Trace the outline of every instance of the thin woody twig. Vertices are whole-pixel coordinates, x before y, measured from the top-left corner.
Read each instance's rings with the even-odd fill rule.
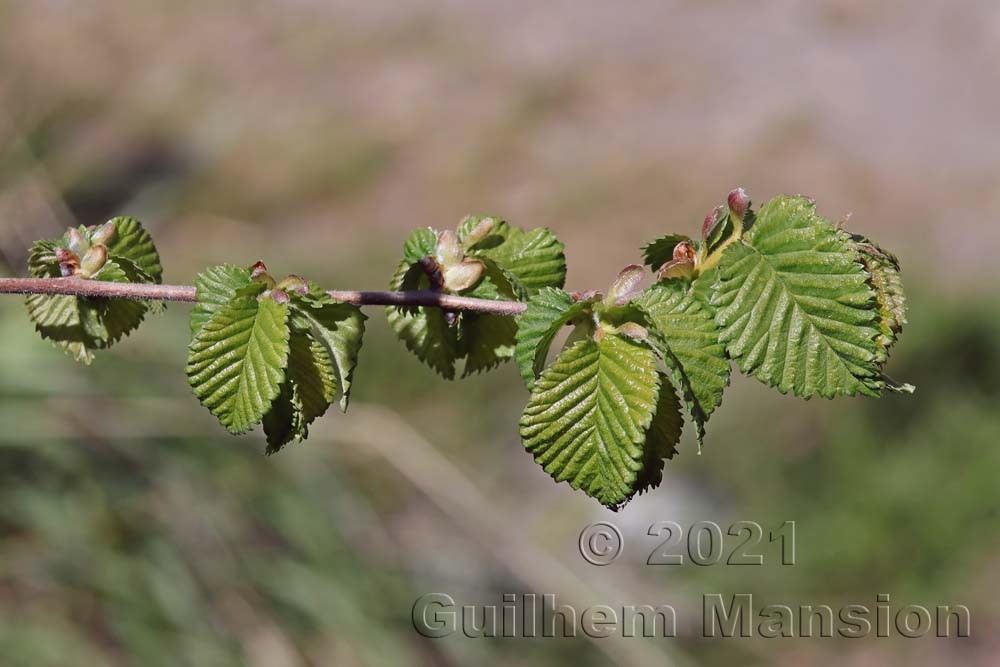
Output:
[[[0,278],[0,294],[39,294],[80,296],[98,298],[119,298],[184,302],[197,302],[196,291],[194,286],[148,284],[140,283],[119,283],[69,277],[65,278]],[[417,306],[434,307],[449,311],[468,311],[513,316],[524,312],[526,305],[520,302],[483,299],[443,294],[429,290],[422,290],[402,292],[380,291],[344,291],[332,290],[327,293],[337,301],[362,306]]]

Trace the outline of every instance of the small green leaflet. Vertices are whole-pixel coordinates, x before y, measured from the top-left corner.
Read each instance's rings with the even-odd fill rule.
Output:
[[[197,302],[192,309],[190,317],[191,332],[193,336],[204,325],[213,314],[227,304],[236,294],[237,290],[250,284],[250,269],[228,265],[220,265],[210,268],[198,275],[195,282]]]
[[[712,304],[717,310],[715,319],[729,354],[738,361],[741,370],[784,393],[791,391],[798,396],[879,395],[883,383],[877,361],[877,312],[875,296],[848,236],[815,213],[814,203],[803,197],[777,197],[762,208],[755,224],[741,241],[726,248],[720,261]]]
[[[725,352],[725,347],[721,344],[711,308],[699,299],[691,282],[680,278],[658,282],[645,291],[635,302],[645,313],[655,328],[654,346],[660,347],[663,358],[681,389],[689,412],[696,426],[699,448],[703,442],[706,421],[721,403],[723,392],[730,382],[730,365]]]
[[[265,289],[264,284],[254,283],[238,290],[236,296],[210,316],[191,341],[187,370],[189,382],[195,395],[232,434],[243,434],[260,422],[279,393],[284,379],[289,351],[288,306],[261,296]]]
[[[574,489],[580,489],[609,508],[616,509],[629,500],[649,478],[642,474],[646,458],[647,435],[659,397],[660,383],[654,351],[641,342],[607,334],[600,342],[585,338],[563,351],[552,365],[543,372],[537,383],[521,420],[521,436],[526,448],[556,481],[567,481]]]
[[[571,295],[559,289],[545,288],[529,300],[525,312],[517,317],[517,327],[515,357],[521,374],[529,390],[533,389],[536,380],[544,367],[545,361],[556,333],[565,325],[589,311],[592,306],[590,301],[575,301]]]

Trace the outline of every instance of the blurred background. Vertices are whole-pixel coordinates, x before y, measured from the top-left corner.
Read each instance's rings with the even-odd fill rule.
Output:
[[[316,1],[121,3],[0,0],[0,275],[23,275],[30,242],[124,213],[141,218],[156,237],[170,283],[188,283],[209,264],[266,262],[278,274],[296,271],[331,288],[383,288],[411,228],[453,226],[466,213],[495,213],[525,227],[550,226],[567,245],[569,289],[603,288],[644,242],[666,232],[696,233],[705,214],[740,184],[759,202],[779,193],[810,194],[830,220],[852,215],[851,226],[900,254],[910,297],[909,323],[887,371],[918,386],[916,396],[801,402],[737,376],[698,456],[687,434],[660,487],[616,514],[549,478],[521,448],[516,423],[527,397],[514,366],[452,384],[438,379],[392,339],[380,311],[372,308],[350,413],[324,417],[308,442],[265,458],[262,435],[230,438],[190,394],[183,376],[188,308],[177,304],[86,369],[35,336],[19,297],[0,301],[0,665],[245,665],[676,664],[996,665],[1000,644],[1000,484],[1000,306],[995,255],[1000,239],[1000,5],[992,1],[697,1],[495,3],[452,0],[354,3]],[[531,591],[577,606],[670,603],[678,609],[680,637],[673,639],[423,639],[411,627],[411,607],[420,594],[446,592],[461,604],[500,603],[502,593]],[[757,604],[875,604],[876,593],[890,593],[894,604],[965,604],[973,611],[971,639],[700,639],[701,595],[754,593]],[[663,519],[680,522],[753,520],[768,529],[797,522],[797,565],[786,567],[654,567],[643,564],[659,541],[645,530]],[[626,536],[626,550],[616,563],[599,569],[580,558],[576,540],[585,524],[613,520]]]

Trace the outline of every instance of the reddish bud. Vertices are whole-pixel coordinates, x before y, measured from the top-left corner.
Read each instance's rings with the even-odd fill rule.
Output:
[[[71,249],[60,247],[55,250],[55,258],[61,263],[75,262],[78,261],[78,256]]]
[[[279,289],[275,289],[270,292],[270,298],[275,302],[279,304],[286,304],[290,302],[290,297],[286,291]]]
[[[688,241],[682,241],[676,245],[673,251],[673,260],[689,260],[694,261],[696,257],[696,252],[692,243]]]
[[[603,296],[601,292],[595,289],[580,291],[575,291],[570,293],[572,299],[576,302],[598,300]]]
[[[703,221],[702,236],[703,241],[707,240],[711,231],[716,224],[721,220],[725,213],[724,206],[718,206],[709,213]]]
[[[624,305],[641,291],[640,285],[646,275],[646,271],[644,267],[639,265],[630,265],[622,270],[611,287],[604,300],[607,305]]]
[[[251,280],[255,280],[259,277],[264,275],[268,273],[268,270],[265,264],[261,261],[257,261],[251,268]]]
[[[742,221],[751,203],[750,199],[743,188],[736,188],[729,193],[727,201],[729,209],[733,216]]]

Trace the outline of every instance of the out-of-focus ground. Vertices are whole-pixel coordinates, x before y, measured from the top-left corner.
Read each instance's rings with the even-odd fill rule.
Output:
[[[851,214],[851,225],[899,253],[911,295],[910,321],[888,371],[919,386],[916,396],[802,403],[740,378],[733,382],[700,457],[687,439],[660,487],[615,516],[549,478],[523,453],[515,426],[526,395],[512,366],[453,385],[439,380],[391,339],[379,310],[372,309],[351,412],[326,416],[309,442],[265,459],[261,437],[229,438],[197,404],[183,380],[187,308],[177,305],[85,370],[36,337],[16,297],[0,300],[0,663],[7,665],[216,665],[581,664],[995,664],[1000,626],[999,524],[1000,326],[995,249],[1000,246],[1000,6],[992,2],[841,2],[429,3],[132,3],[0,2],[0,271],[20,276],[30,242],[121,213],[138,216],[154,231],[170,283],[187,283],[209,263],[266,261],[278,273],[296,271],[333,288],[379,288],[387,282],[410,228],[451,226],[468,212],[495,213],[523,226],[550,226],[567,245],[570,289],[604,287],[645,241],[668,231],[696,232],[704,215],[738,184],[759,200],[784,192],[811,194],[831,220]],[[577,605],[671,603],[679,610],[681,636],[670,640],[422,639],[411,629],[410,608],[422,593],[444,592],[467,604],[531,590]],[[889,593],[895,604],[965,604],[973,610],[971,639],[699,640],[701,594],[753,592],[762,603],[875,604],[876,593]],[[659,541],[645,534],[651,522],[743,519],[772,527],[797,521],[798,563],[788,567],[652,567],[641,564]],[[610,567],[590,567],[576,552],[582,526],[599,519],[616,521],[626,536],[626,553]]]

